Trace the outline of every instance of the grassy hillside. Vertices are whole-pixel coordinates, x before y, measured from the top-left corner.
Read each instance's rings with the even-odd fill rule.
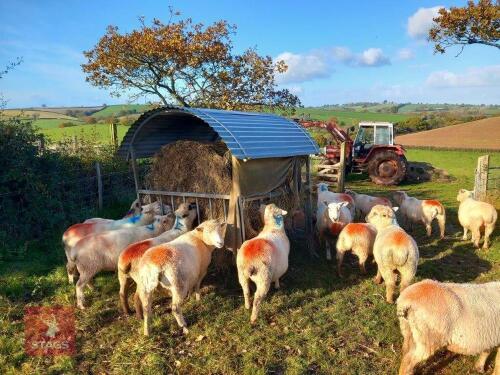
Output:
[[[34,110],[12,109],[7,109],[2,111],[2,115],[9,117],[19,116],[23,118],[51,119],[74,120],[76,120],[76,118],[60,113],[48,111],[40,110]]]
[[[99,111],[94,113],[92,117],[101,118],[113,116],[119,116],[120,111],[136,111],[137,113],[141,113],[146,111],[152,107],[150,105],[134,104],[126,104],[122,105],[110,105]]]
[[[404,114],[382,113],[372,112],[362,112],[352,111],[334,110],[319,108],[308,107],[306,108],[299,108],[294,116],[298,117],[304,115],[308,115],[315,120],[327,120],[333,117],[337,118],[338,122],[343,122],[347,125],[356,125],[361,121],[382,121],[395,122],[406,119],[411,116]]]
[[[74,136],[92,138],[103,143],[108,143],[110,140],[109,124],[87,124],[64,128],[55,127],[42,129],[42,133],[49,137],[53,141],[58,141],[66,137],[70,137]],[[121,140],[129,128],[128,126],[117,125],[119,142]]]
[[[34,125],[42,130],[58,128],[62,123],[66,123],[69,122],[80,125],[83,125],[83,122],[77,119],[72,120],[74,119],[69,120],[65,119],[40,119],[38,120],[32,121]]]
[[[24,352],[23,331],[23,310],[26,305],[75,305],[75,293],[66,276],[64,252],[59,243],[63,227],[53,237],[47,234],[44,243],[30,246],[28,260],[0,264],[0,372],[5,374],[64,373],[99,373],[266,374],[395,374],[400,363],[402,339],[399,330],[395,306],[384,302],[384,285],[375,285],[372,279],[376,271],[375,265],[368,265],[368,276],[360,274],[354,257],[347,257],[344,268],[345,278],[340,280],[335,271],[335,261],[326,262],[323,250],[319,259],[309,257],[301,242],[291,242],[290,265],[279,290],[271,290],[262,305],[259,321],[253,328],[249,323],[249,312],[244,309],[242,293],[235,272],[221,273],[212,268],[202,284],[202,298],[200,302],[191,297],[182,307],[190,329],[187,335],[180,333],[169,308],[170,298],[158,297],[155,302],[151,337],[142,337],[142,324],[133,316],[123,316],[118,307],[118,281],[115,273],[102,273],[96,278],[94,291],[85,291],[88,307],[83,311],[76,311],[76,355],[72,357],[30,357]],[[474,249],[470,242],[461,241],[461,231],[457,219],[456,193],[459,188],[472,188],[475,163],[479,152],[408,150],[408,160],[429,162],[450,172],[457,179],[447,184],[432,182],[403,185],[409,194],[421,198],[430,197],[439,199],[447,209],[447,231],[445,240],[438,240],[435,231],[431,238],[427,238],[421,225],[412,233],[419,246],[420,258],[416,281],[431,278],[443,281],[480,283],[500,279],[500,241],[498,227],[492,238],[492,247],[488,252]],[[473,374],[475,357],[440,352],[422,367],[422,374],[451,375]],[[387,195],[394,187],[379,187],[352,175],[346,186],[360,192]],[[495,164],[500,164],[500,152],[491,155]],[[492,371],[494,357],[488,361],[488,374]],[[112,217],[118,217],[116,209]],[[119,208],[125,210],[129,204]]]

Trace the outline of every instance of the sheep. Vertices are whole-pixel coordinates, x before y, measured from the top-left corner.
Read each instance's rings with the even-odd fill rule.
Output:
[[[190,293],[194,289],[196,300],[200,300],[200,285],[207,272],[208,267],[210,263],[213,250],[224,246],[224,236],[226,224],[218,220],[207,220],[194,229],[180,236],[168,243],[155,246],[146,251],[139,262],[138,271],[139,282],[137,288],[144,315],[144,335],[149,336],[152,316],[152,295],[159,285],[170,290],[172,297],[172,313],[185,334],[188,333],[187,325],[181,310],[181,305]]]
[[[377,205],[372,208],[366,220],[376,227],[377,233],[373,248],[373,254],[378,267],[378,271],[375,279],[375,283],[380,284],[384,280],[386,284],[386,299],[388,303],[393,303],[397,275],[396,277],[395,270],[399,272],[401,278],[400,285],[400,292],[409,286],[416,273],[419,256],[418,246],[413,238],[400,228],[397,222],[395,212],[397,208],[392,208],[381,205]]]
[[[342,230],[337,241],[336,248],[337,269],[340,277],[342,277],[341,267],[345,252],[350,251],[358,257],[359,261],[359,265],[361,273],[366,274],[366,269],[365,264],[369,256],[373,254],[373,245],[377,233],[376,229],[373,225],[364,223],[348,223]]]
[[[458,219],[464,231],[463,240],[467,240],[468,229],[472,234],[472,241],[478,249],[481,235],[481,228],[484,228],[484,240],[483,249],[488,249],[490,244],[489,237],[494,230],[498,215],[496,209],[489,203],[478,201],[473,198],[473,192],[464,189],[460,189],[457,196],[457,201],[460,202],[458,213]]]
[[[346,190],[346,194],[347,194],[353,198],[355,209],[356,207],[356,213],[357,217],[364,219],[369,213],[373,206],[378,205],[385,205],[392,208],[392,204],[390,200],[384,197],[379,197],[363,194],[357,193],[351,190]]]
[[[406,225],[411,231],[413,224],[419,222],[423,223],[426,229],[427,236],[430,237],[432,233],[432,222],[435,218],[439,224],[440,232],[440,238],[443,239],[445,234],[446,215],[444,206],[437,200],[421,200],[408,196],[406,192],[398,191],[393,193],[392,198],[398,203],[400,212],[407,225]]]
[[[475,364],[475,369],[479,372],[484,372],[485,363],[491,351],[500,346],[500,281],[481,284],[471,284],[443,283],[432,280],[424,280],[410,286],[402,292],[397,301],[397,313],[403,338],[402,359],[398,375],[410,375],[414,373],[414,368],[421,362],[426,360],[437,351],[443,348],[455,353],[467,355],[481,354]],[[496,355],[494,374],[500,374],[500,349]]]
[[[128,303],[128,293],[131,279],[138,284],[138,275],[137,270],[139,262],[143,254],[150,248],[160,244],[169,242],[192,229],[193,222],[196,217],[196,209],[185,203],[181,203],[175,213],[175,221],[173,227],[169,230],[156,237],[133,243],[126,248],[120,255],[118,262],[118,278],[120,285],[120,298],[122,309],[125,314],[130,314],[130,309]],[[139,319],[142,319],[142,307],[137,293],[135,293],[134,302],[136,309],[136,314]]]
[[[317,212],[317,219],[316,226],[318,231],[320,246],[325,247],[327,260],[331,260],[331,243],[340,233],[345,226],[353,221],[353,218],[351,212],[348,208],[349,203],[344,201],[340,202],[329,202],[325,201],[319,204]]]
[[[127,212],[123,218],[128,218],[133,216],[138,215],[141,213],[141,207],[139,199],[135,199],[130,208]],[[82,223],[108,222],[114,221],[112,219],[98,218],[91,218],[86,220]]]
[[[93,279],[94,275],[101,271],[106,270],[111,271],[116,270],[119,256],[122,251],[130,244],[138,241],[157,236],[161,233],[171,228],[174,222],[174,215],[171,214],[163,216],[156,216],[153,223],[145,226],[126,228],[100,233],[88,235],[79,241],[71,250],[70,259],[79,274],[79,278],[76,285],[77,308],[84,309],[84,301],[83,288]]]
[[[348,207],[351,213],[351,215],[354,219],[356,210],[354,199],[348,194],[344,193],[338,193],[332,192],[328,190],[328,185],[325,183],[318,183],[317,186],[317,196],[318,208],[320,203],[326,202],[330,203],[331,202],[335,202],[339,203],[344,201],[348,203]]]
[[[287,214],[287,211],[281,209],[274,204],[265,205],[264,216],[264,227],[260,233],[255,237],[244,242],[237,253],[236,261],[238,273],[238,279],[243,291],[245,308],[250,310],[250,280],[256,285],[256,290],[253,302],[253,307],[250,320],[251,324],[254,324],[257,318],[262,300],[264,299],[270,287],[271,283],[274,283],[275,289],[279,289],[279,279],[284,275],[288,268],[288,259],[290,247],[290,243],[285,231],[283,216]]]

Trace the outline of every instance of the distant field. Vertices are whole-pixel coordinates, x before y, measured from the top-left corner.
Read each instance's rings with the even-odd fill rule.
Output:
[[[69,111],[78,111],[95,112],[100,110],[104,107],[102,106],[77,106],[73,107],[36,107],[26,108],[26,110],[44,111],[49,112],[53,112],[57,113],[66,114],[68,110]]]
[[[403,114],[369,112],[346,111],[338,110],[332,110],[320,108],[299,108],[297,111],[295,116],[310,115],[312,119],[319,120],[327,120],[333,117],[337,118],[339,122],[343,121],[347,125],[356,125],[361,121],[382,121],[395,122],[407,119],[411,115]]]
[[[76,118],[59,113],[49,111],[41,110],[34,110],[12,109],[7,109],[2,111],[3,115],[10,117],[19,116],[25,118],[32,118],[36,116],[40,119],[54,119],[73,120],[77,120]]]
[[[62,128],[55,127],[42,129],[41,132],[51,139],[53,141],[58,141],[66,137],[71,137],[76,135],[77,137],[94,138],[103,143],[109,142],[110,138],[109,124],[86,124],[72,127]],[[117,125],[119,142],[121,140],[129,128],[128,126]]]
[[[150,105],[134,104],[127,104],[123,105],[111,105],[93,114],[94,117],[99,118],[107,117],[112,116],[117,116],[120,111],[126,111],[135,110],[139,113],[147,111],[151,107]]]
[[[69,120],[67,119],[40,119],[33,121],[33,125],[41,129],[50,129],[59,127],[59,125],[63,123],[70,122],[83,125],[82,121],[81,121],[77,119],[70,118]]]
[[[500,150],[500,117],[493,117],[475,121],[416,133],[404,135],[396,137],[396,142],[406,146],[446,148],[486,149],[491,149]]]

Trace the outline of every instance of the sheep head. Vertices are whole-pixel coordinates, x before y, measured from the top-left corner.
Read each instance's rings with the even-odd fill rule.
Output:
[[[397,211],[398,207],[393,208],[383,205],[375,205],[371,210],[366,219],[367,222],[375,226],[377,230],[379,230],[391,225],[397,225],[397,221],[395,212]]]

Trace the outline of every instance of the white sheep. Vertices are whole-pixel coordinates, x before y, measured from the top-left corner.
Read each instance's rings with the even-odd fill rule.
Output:
[[[136,199],[131,205],[129,211],[124,215],[123,219],[138,215],[141,213],[141,205],[139,199]],[[89,218],[91,219],[87,219],[82,223],[108,222],[114,221],[112,219],[98,218]],[[149,205],[145,205],[144,207],[148,206]]]
[[[357,193],[351,190],[346,190],[346,194],[347,194],[353,198],[355,209],[356,207],[356,214],[359,219],[364,220],[371,210],[375,205],[385,205],[392,208],[392,204],[390,200],[384,197],[378,197],[365,194]]]
[[[170,214],[163,216],[156,216],[152,224],[145,226],[126,228],[95,234],[88,235],[82,239],[71,249],[70,258],[79,274],[79,278],[76,284],[76,289],[77,305],[80,309],[84,309],[84,299],[83,288],[93,279],[94,275],[101,271],[116,271],[119,255],[126,247],[132,243],[156,236],[172,227],[174,220],[174,216]]]
[[[113,220],[109,222],[81,223],[70,226],[64,233],[62,237],[63,246],[67,260],[67,271],[69,283],[73,285],[76,274],[76,268],[70,258],[70,254],[74,246],[83,238],[91,234],[95,234],[118,229],[132,227],[137,227],[151,224],[154,220],[155,216],[160,214],[160,205],[156,201],[155,204],[143,206],[140,214],[132,217],[118,220]],[[171,210],[169,206],[163,206],[169,214]]]
[[[125,248],[119,256],[118,265],[118,278],[120,285],[120,299],[122,308],[125,314],[130,314],[130,309],[128,303],[128,295],[131,279],[137,284],[139,282],[138,271],[139,262],[145,252],[150,248],[157,245],[169,242],[192,229],[192,225],[197,213],[195,207],[191,207],[186,203],[181,203],[175,212],[175,221],[172,228],[156,237],[133,243]],[[142,320],[142,308],[138,294],[135,292],[134,301],[137,317]]]
[[[353,218],[351,212],[348,207],[349,203],[344,201],[340,202],[329,202],[325,201],[318,204],[316,225],[319,238],[320,246],[325,248],[327,260],[331,260],[331,250],[333,240],[337,237],[345,226],[353,221]]]
[[[393,209],[389,207],[381,205],[377,205],[372,208],[366,220],[377,228],[377,235],[375,239],[373,250],[373,254],[378,267],[378,272],[375,281],[378,285],[384,280],[386,284],[386,299],[388,303],[393,303],[397,277],[395,271],[399,272],[401,278],[400,283],[400,292],[409,286],[416,273],[418,263],[419,255],[418,247],[414,239],[403,230],[397,223],[395,212],[396,208]]]
[[[329,202],[327,203],[334,202],[338,203],[341,202],[348,202],[348,209],[350,210],[352,218],[356,217],[355,216],[356,209],[354,200],[349,194],[332,192],[328,190],[328,185],[325,183],[317,183],[317,203],[318,203],[317,207],[319,207],[319,204],[325,202]]]
[[[455,353],[469,355],[481,354],[476,362],[475,367],[478,372],[484,372],[485,363],[491,351],[500,346],[500,282],[492,282],[481,284],[467,284],[443,283],[431,280],[424,280],[408,287],[400,295],[397,302],[397,312],[404,341],[402,351],[402,359],[398,375],[412,375],[416,366],[430,357],[437,351],[443,348]],[[497,350],[495,365],[493,374],[500,375],[500,350]]]
[[[273,204],[265,206],[264,217],[264,227],[260,233],[255,237],[244,242],[237,253],[236,261],[237,265],[239,282],[243,290],[245,305],[245,309],[250,309],[250,280],[256,285],[256,291],[254,296],[253,305],[250,321],[253,325],[257,319],[261,303],[267,294],[271,284],[274,283],[275,288],[279,288],[279,280],[288,269],[288,258],[290,247],[290,243],[285,231],[283,216],[288,213]]]
[[[170,290],[172,297],[172,312],[178,324],[182,328],[184,333],[188,333],[187,325],[181,310],[181,304],[194,289],[196,300],[200,299],[199,289],[202,281],[205,276],[210,263],[213,250],[224,246],[224,240],[225,224],[217,220],[210,220],[204,222],[193,230],[182,235],[171,242],[152,247],[146,251],[140,260],[138,270],[139,276],[138,291],[144,314],[144,334],[149,336],[152,314],[152,295],[159,285]]]
[[[373,245],[377,233],[376,229],[373,225],[365,223],[348,223],[342,230],[337,241],[336,247],[337,247],[336,257],[337,261],[337,268],[339,276],[342,277],[341,268],[345,252],[350,251],[358,257],[360,270],[364,275],[366,272],[366,262],[369,256],[373,254]]]
[[[460,202],[458,213],[458,219],[464,231],[463,240],[467,240],[468,229],[472,234],[472,241],[478,249],[481,235],[481,228],[484,228],[484,241],[483,248],[488,250],[489,244],[489,238],[494,230],[498,215],[496,209],[491,204],[473,199],[473,192],[463,189],[458,192],[457,201]]]
[[[405,225],[408,229],[413,229],[413,223],[423,223],[426,229],[427,236],[430,237],[432,232],[432,221],[436,218],[440,229],[440,238],[443,239],[445,234],[446,215],[444,206],[438,200],[420,200],[416,198],[408,196],[406,192],[402,191],[393,192],[393,199],[399,204],[399,211],[404,219]]]

